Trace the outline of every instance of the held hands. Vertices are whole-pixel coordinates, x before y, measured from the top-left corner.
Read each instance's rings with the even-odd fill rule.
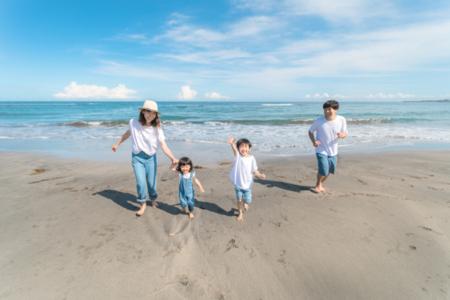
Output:
[[[175,158],[172,158],[172,163],[174,167],[176,164],[178,164],[179,160]]]
[[[232,139],[234,138],[230,135],[228,138],[228,143],[230,144],[234,144],[236,140],[236,138]]]

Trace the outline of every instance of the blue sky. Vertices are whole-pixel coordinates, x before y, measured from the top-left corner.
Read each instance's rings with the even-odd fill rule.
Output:
[[[366,100],[391,101],[450,98],[450,1],[317,0],[150,1],[42,1],[2,0],[0,4],[0,101],[48,100],[157,100],[308,101],[330,99],[354,101]]]

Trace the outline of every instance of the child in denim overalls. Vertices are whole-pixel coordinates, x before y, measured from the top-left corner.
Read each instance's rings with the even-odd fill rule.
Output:
[[[193,164],[191,160],[187,157],[183,157],[179,160],[177,168],[175,168],[175,164],[172,164],[170,168],[173,171],[179,173],[179,192],[180,206],[182,207],[182,211],[186,213],[186,205],[189,209],[189,216],[191,219],[194,218],[193,212],[194,208],[194,192],[193,185],[192,181],[194,181],[200,189],[201,193],[205,193],[199,181],[195,176],[195,171],[193,171]]]

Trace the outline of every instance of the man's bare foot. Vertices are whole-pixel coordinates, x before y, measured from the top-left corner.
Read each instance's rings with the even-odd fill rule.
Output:
[[[322,190],[322,188],[318,186],[317,186],[313,189],[318,193],[320,193]]]
[[[181,210],[184,212],[186,212],[186,207],[182,207]]]
[[[245,211],[248,211],[249,207],[250,206],[246,203],[244,203],[244,207]]]
[[[194,216],[192,212],[189,212],[189,218],[192,219],[194,218]]]
[[[241,212],[237,218],[237,221],[243,221],[243,216]]]
[[[321,187],[320,192],[326,192],[326,191],[323,187],[322,189]]]
[[[158,205],[156,201],[157,200],[151,200],[152,204],[152,208],[156,208]]]
[[[144,212],[146,208],[146,203],[142,203],[144,204],[141,204],[141,208],[140,209],[136,214],[138,216],[142,216],[142,215]]]

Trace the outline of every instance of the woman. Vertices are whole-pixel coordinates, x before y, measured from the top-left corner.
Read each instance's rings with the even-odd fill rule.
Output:
[[[143,107],[139,108],[140,112],[139,118],[134,118],[130,120],[128,129],[118,142],[111,148],[114,153],[121,143],[132,136],[132,163],[136,178],[137,184],[137,191],[138,195],[137,202],[141,203],[141,209],[135,214],[140,217],[144,212],[146,208],[147,196],[147,187],[153,209],[157,207],[156,181],[157,177],[157,159],[156,154],[159,144],[164,152],[171,160],[173,164],[178,163],[167,146],[163,132],[160,125],[161,122],[158,116],[159,112],[156,102],[145,100]]]

